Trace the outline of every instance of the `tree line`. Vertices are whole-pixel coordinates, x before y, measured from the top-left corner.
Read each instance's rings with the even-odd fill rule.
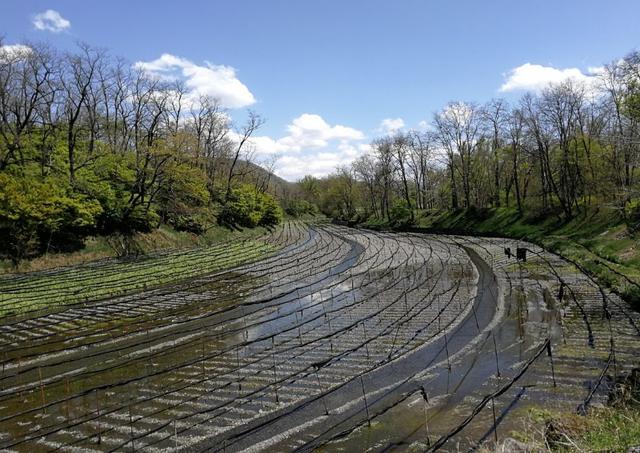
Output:
[[[190,92],[183,82],[155,77],[103,50],[81,43],[73,52],[60,52],[44,44],[3,46],[0,39],[0,257],[9,257],[15,262],[39,253],[78,248],[87,235],[114,234],[130,235],[139,231],[149,231],[163,223],[199,234],[215,223],[250,226],[275,224],[282,218],[282,210],[272,194],[271,173],[254,165],[250,138],[263,123],[263,118],[251,111],[245,123],[235,127],[218,99]]]
[[[299,182],[307,200],[320,200],[320,208],[329,215],[346,220],[376,219],[394,223],[410,223],[416,221],[416,214],[426,210],[445,210],[471,208],[511,207],[522,212],[541,214],[555,212],[568,219],[590,206],[610,205],[629,218],[638,217],[638,168],[640,153],[640,51],[606,65],[592,82],[570,80],[550,85],[539,93],[527,93],[511,105],[503,99],[494,99],[482,105],[470,102],[452,102],[434,114],[431,123],[423,130],[402,131],[373,141],[370,152],[326,178],[320,180],[309,176]]]

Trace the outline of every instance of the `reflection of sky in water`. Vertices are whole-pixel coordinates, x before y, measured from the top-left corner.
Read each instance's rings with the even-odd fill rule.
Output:
[[[390,444],[400,443],[403,447],[420,451],[427,448],[426,438],[429,433],[431,442],[463,420],[462,416],[470,413],[479,397],[467,401],[466,396],[472,394],[484,395],[497,384],[490,384],[496,372],[496,362],[493,341],[489,340],[480,348],[458,361],[453,362],[451,371],[441,369],[437,375],[421,383],[434,395],[427,405],[419,392],[378,417],[369,429],[366,424],[344,438],[332,443],[330,447],[342,451],[351,451],[369,448],[374,450],[387,448]],[[530,357],[531,349],[539,346],[540,340],[550,333],[556,340],[560,339],[562,332],[554,300],[547,290],[529,288],[525,293],[515,287],[512,296],[507,298],[509,316],[493,330],[498,351],[498,367],[507,373],[511,373]],[[470,447],[468,439],[480,439],[490,434],[486,427],[492,425],[491,410],[486,408],[456,439],[462,443],[456,445],[462,448]],[[514,408],[498,407],[498,415],[507,410],[522,414],[534,403],[545,403],[546,395],[537,400],[522,389],[521,394],[526,395],[525,402],[517,397]],[[501,422],[499,429],[502,433],[521,427],[515,417]],[[459,270],[445,272],[451,279],[460,278]],[[526,376],[522,380],[522,386],[527,382]]]

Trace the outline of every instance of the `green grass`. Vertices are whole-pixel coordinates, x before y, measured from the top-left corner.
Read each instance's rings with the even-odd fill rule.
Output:
[[[640,446],[640,407],[636,404],[629,404],[619,407],[600,407],[591,409],[588,414],[584,416],[569,412],[559,412],[537,409],[530,409],[527,429],[511,433],[513,437],[525,444],[533,451],[572,452],[576,451],[591,452],[626,452],[632,447]]]
[[[157,229],[149,233],[137,233],[133,239],[138,249],[145,254],[156,252],[160,250],[180,250],[211,246],[221,242],[237,238],[255,239],[267,233],[267,229],[262,227],[240,230],[232,230],[228,228],[216,225],[210,228],[202,235],[197,235],[182,231],[177,231],[169,226],[163,224]],[[102,259],[116,257],[116,251],[110,244],[111,237],[99,236],[87,238],[84,249],[68,253],[51,253],[29,260],[23,261],[16,269],[9,260],[0,261],[0,274],[9,273],[37,271],[87,263]]]
[[[145,256],[132,260],[110,260],[90,265],[65,268],[47,273],[33,273],[15,277],[8,276],[0,279],[0,316],[59,305],[88,301],[140,291],[211,273],[257,259],[274,251],[274,247],[260,240],[239,237],[229,242],[216,245],[184,250],[178,250]]]
[[[580,432],[576,433],[576,443],[580,446],[584,446],[583,450],[599,451],[610,450],[625,452],[632,446],[640,446],[640,410],[637,408],[626,408],[622,409],[603,408],[594,411],[587,419],[586,428]]]

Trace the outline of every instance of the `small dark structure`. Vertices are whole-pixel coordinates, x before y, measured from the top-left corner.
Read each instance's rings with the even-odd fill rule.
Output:
[[[504,250],[505,255],[509,258],[513,257],[512,256],[511,249],[510,247],[505,247]]]
[[[519,262],[520,261],[526,262],[526,253],[527,249],[518,247],[516,250],[516,258]]]

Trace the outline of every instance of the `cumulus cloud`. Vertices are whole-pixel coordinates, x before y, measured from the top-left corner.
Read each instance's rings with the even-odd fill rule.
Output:
[[[60,15],[60,13],[51,9],[49,9],[41,13],[36,14],[33,19],[33,25],[37,30],[50,31],[56,33],[69,29],[71,26],[71,22]]]
[[[14,44],[12,45],[6,45],[0,46],[0,61],[8,61],[25,58],[30,55],[33,51],[30,47],[25,45],[19,44]]]
[[[382,120],[379,127],[380,131],[386,135],[391,135],[397,132],[405,127],[405,121],[401,118],[387,118]]]
[[[311,175],[317,177],[322,177],[334,172],[338,166],[349,165],[358,157],[370,151],[370,146],[367,144],[343,144],[333,151],[321,151],[299,155],[286,155],[281,157],[276,164],[276,173],[281,177],[289,181],[295,181],[300,179],[306,175]]]
[[[320,115],[305,113],[292,120],[286,128],[288,134],[280,138],[276,139],[266,136],[256,136],[252,138],[252,143],[258,154],[270,154],[295,153],[306,150],[320,149],[336,143],[347,144],[353,141],[363,140],[365,136],[360,130],[341,125],[330,125]]]
[[[430,128],[430,124],[425,120],[423,120],[418,123],[418,129],[423,131],[428,129]]]
[[[585,86],[594,86],[597,81],[597,75],[601,73],[604,68],[598,67],[590,67],[586,74],[577,68],[570,68],[560,69],[549,66],[544,66],[536,64],[526,63],[513,69],[505,76],[506,80],[499,89],[500,92],[522,91],[539,91],[552,84],[560,83],[566,80],[574,80],[585,84]]]
[[[367,138],[363,132],[354,128],[339,124],[331,125],[318,114],[303,113],[289,123],[286,127],[286,134],[279,138],[273,138],[265,135],[252,137],[251,142],[257,156],[277,156],[277,161],[275,170],[276,174],[290,181],[295,181],[308,174],[318,177],[325,176],[332,172],[340,165],[345,165],[350,163],[369,149],[369,145],[362,142]]]
[[[341,161],[339,153],[326,152],[322,153],[318,153],[308,156],[293,156],[289,155],[283,156],[278,160],[276,172],[280,177],[290,181],[296,181],[306,175],[310,175],[318,177],[324,176],[335,170],[336,166],[340,164]]]
[[[330,126],[320,115],[305,113],[293,120],[291,124],[287,126],[289,135],[281,140],[283,144],[290,146],[293,150],[298,150],[306,148],[320,148],[326,146],[330,140],[360,140],[364,138],[364,134],[360,131],[346,126],[340,125]]]
[[[256,102],[254,96],[248,88],[237,78],[235,69],[229,66],[211,64],[207,62],[203,65],[198,65],[188,59],[169,54],[162,54],[158,59],[148,62],[138,61],[134,66],[164,80],[184,80],[186,86],[189,90],[188,99],[195,103],[200,95],[207,95],[218,99],[223,107],[234,108],[239,108],[248,106]]]

